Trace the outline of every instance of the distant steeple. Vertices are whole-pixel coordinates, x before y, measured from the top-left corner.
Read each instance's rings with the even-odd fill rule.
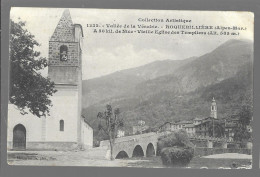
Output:
[[[217,118],[217,107],[216,102],[214,98],[215,97],[213,97],[211,105],[211,110],[210,117]]]
[[[73,24],[69,10],[70,9],[65,9],[63,13],[60,19],[60,20],[57,25],[53,34],[50,39],[50,41],[58,41],[62,42],[64,41],[69,42],[73,42],[74,40],[74,29]]]

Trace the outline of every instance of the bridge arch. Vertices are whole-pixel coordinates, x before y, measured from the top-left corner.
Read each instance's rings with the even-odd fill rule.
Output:
[[[146,151],[146,157],[150,157],[155,155],[155,148],[153,144],[151,143],[150,142],[147,146]]]
[[[134,149],[133,148],[133,152],[132,157],[143,157],[144,156],[144,152],[142,147],[140,145],[136,145]]]
[[[118,159],[130,158],[129,157],[129,156],[126,151],[123,150],[121,151],[117,154],[115,158]]]

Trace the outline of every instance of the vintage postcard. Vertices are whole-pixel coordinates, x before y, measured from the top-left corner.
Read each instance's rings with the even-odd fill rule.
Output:
[[[7,160],[9,165],[58,166],[140,167],[145,168],[164,168],[168,167],[210,169],[251,169],[252,165],[253,79],[253,59],[254,13],[244,11],[193,11],[147,10],[38,8],[14,7],[10,13],[10,84],[8,114]]]

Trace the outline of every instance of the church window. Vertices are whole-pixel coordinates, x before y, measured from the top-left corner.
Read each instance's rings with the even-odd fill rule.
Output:
[[[60,45],[60,60],[63,61],[67,61],[68,59],[68,47],[66,45],[62,45],[61,47]]]
[[[60,120],[60,131],[64,131],[64,120]]]

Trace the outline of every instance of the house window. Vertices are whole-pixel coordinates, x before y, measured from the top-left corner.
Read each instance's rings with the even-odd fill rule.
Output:
[[[64,120],[60,120],[60,131],[64,131]]]
[[[61,47],[60,45],[60,60],[63,61],[67,61],[68,59],[68,47],[66,45],[62,45]]]

